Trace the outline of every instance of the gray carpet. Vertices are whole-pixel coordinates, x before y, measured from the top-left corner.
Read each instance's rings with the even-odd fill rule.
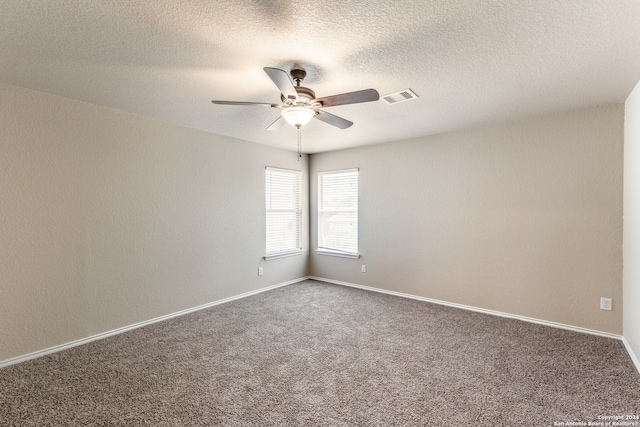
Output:
[[[640,415],[640,377],[620,341],[309,280],[173,319],[0,370],[0,426],[62,425],[239,426],[552,426],[560,423],[597,421],[599,416]]]

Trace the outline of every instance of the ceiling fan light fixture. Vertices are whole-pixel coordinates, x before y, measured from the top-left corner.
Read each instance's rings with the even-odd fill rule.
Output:
[[[309,108],[301,106],[292,106],[283,109],[281,114],[287,122],[291,125],[296,127],[300,127],[308,124],[315,114],[315,111]]]
[[[378,92],[373,88],[316,98],[314,90],[300,85],[306,75],[306,71],[300,68],[294,68],[288,73],[283,70],[271,67],[263,67],[264,71],[280,91],[281,104],[277,104],[261,102],[233,101],[213,100],[213,104],[228,105],[241,105],[245,106],[262,105],[281,109],[281,116],[270,125],[267,130],[279,129],[285,122],[298,129],[307,124],[315,116],[321,121],[340,129],[346,129],[353,125],[352,122],[324,111],[324,108],[336,106],[378,101],[380,97]]]

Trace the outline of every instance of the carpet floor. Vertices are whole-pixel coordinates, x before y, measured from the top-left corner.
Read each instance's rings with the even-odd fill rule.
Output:
[[[533,426],[606,425],[609,421],[640,425],[640,376],[620,341],[362,290],[308,280],[99,340],[26,362],[0,369],[0,426],[479,426]]]

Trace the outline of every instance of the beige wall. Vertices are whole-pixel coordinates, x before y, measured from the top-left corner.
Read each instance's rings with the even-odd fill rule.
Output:
[[[622,334],[622,197],[623,105],[606,106],[461,132],[309,156],[298,163],[294,153],[189,129],[0,83],[0,361],[302,277],[307,274],[612,333]],[[303,190],[311,208],[311,225],[315,222],[317,171],[360,167],[360,260],[314,255],[264,261],[264,213],[264,166],[303,170],[305,182],[310,176],[310,191]],[[625,317],[625,335],[638,346],[637,318]],[[600,296],[612,297],[614,310],[608,313],[597,308]],[[316,230],[311,226],[311,249],[316,247]],[[257,277],[257,266],[264,266],[265,276]],[[305,213],[304,228],[309,229],[310,217]],[[360,273],[360,264],[367,264],[368,273]]]
[[[295,153],[201,132],[5,84],[0,85],[0,305],[0,361],[236,295],[306,276],[307,258],[302,256],[263,262],[265,228],[264,219],[264,167],[271,166],[303,170],[306,183],[307,157],[298,162]],[[257,277],[257,267],[264,266],[264,276]],[[308,230],[308,214],[304,217],[304,228]]]
[[[623,272],[624,282],[624,312],[623,325],[624,335],[636,358],[640,358],[640,204],[640,82],[628,98],[625,104],[624,180],[624,268]]]
[[[314,155],[310,158],[311,275],[336,280],[615,334],[622,334],[622,221],[623,105],[611,105],[449,134]],[[351,167],[360,167],[359,260],[317,255],[312,251],[316,246],[317,172]],[[613,298],[613,312],[599,310],[599,299],[603,296]],[[361,264],[367,264],[367,273],[360,273]]]

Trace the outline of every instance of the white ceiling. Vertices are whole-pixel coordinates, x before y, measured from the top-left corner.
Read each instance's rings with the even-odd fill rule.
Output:
[[[303,85],[312,88],[318,97],[374,87],[383,95],[410,87],[420,98],[393,105],[377,102],[327,108],[329,112],[355,122],[351,129],[341,130],[314,119],[302,132],[303,152],[312,153],[446,132],[482,124],[607,103],[622,103],[640,78],[640,0],[414,0],[410,1],[298,0],[294,1],[232,0],[70,0],[66,1],[0,0],[0,81],[76,99],[181,125],[296,151],[297,137],[295,128],[287,126],[273,132],[265,128],[278,117],[279,110],[261,106],[213,106],[212,99],[279,103],[279,91],[261,68],[268,66],[289,70],[294,63],[302,65],[308,73]]]

